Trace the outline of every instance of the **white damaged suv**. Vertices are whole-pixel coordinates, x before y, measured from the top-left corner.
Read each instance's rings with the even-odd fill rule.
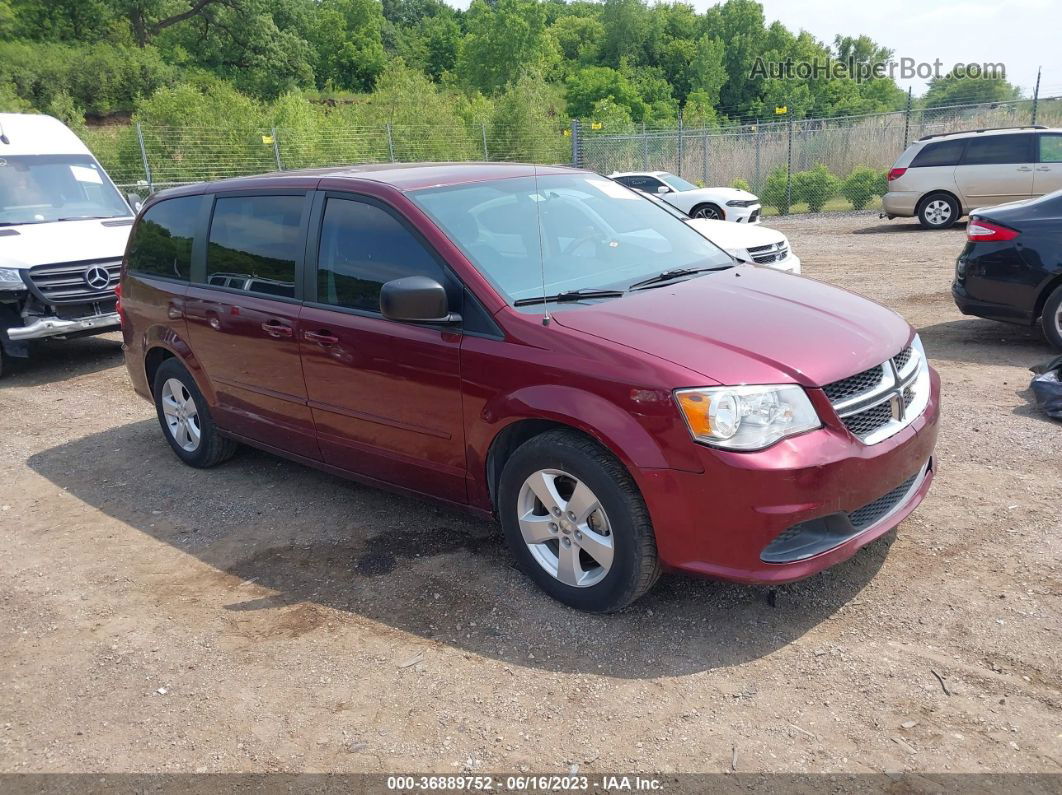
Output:
[[[50,337],[66,338],[115,330],[119,327],[115,289],[134,214],[130,205],[80,139],[58,120],[45,115],[0,113],[0,374],[5,358],[29,356],[28,341]]]

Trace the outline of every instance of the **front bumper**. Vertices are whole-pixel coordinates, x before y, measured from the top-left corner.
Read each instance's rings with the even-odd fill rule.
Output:
[[[28,325],[9,328],[5,331],[11,340],[24,340],[76,334],[95,333],[101,333],[112,330],[116,330],[121,326],[118,313],[105,313],[103,314],[74,319],[63,319],[56,317],[39,318]]]
[[[923,414],[896,435],[874,445],[862,445],[833,417],[821,429],[788,439],[757,453],[736,453],[704,448],[700,450],[704,473],[669,470],[640,471],[638,480],[652,518],[661,562],[669,569],[747,583],[783,583],[805,578],[844,560],[903,521],[916,508],[930,488],[935,472],[933,456],[939,416],[939,376],[931,369],[931,396]],[[857,532],[838,532],[837,543],[790,562],[765,563],[765,549],[793,527],[841,514],[854,516],[913,478],[911,485],[884,514],[863,525],[853,519]]]
[[[762,206],[758,204],[748,207],[737,207],[725,206],[724,209],[725,220],[738,223],[756,224],[760,223],[762,212]]]

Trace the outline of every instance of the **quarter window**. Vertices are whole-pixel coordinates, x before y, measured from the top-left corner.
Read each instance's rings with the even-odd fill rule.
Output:
[[[428,276],[446,285],[442,268],[436,259],[404,224],[390,213],[376,205],[354,200],[329,198],[326,204],[321,232],[317,279],[318,301],[331,305],[379,313],[379,296],[382,285],[391,280],[414,275]]]
[[[1044,163],[1062,163],[1062,135],[1041,135],[1039,138],[1039,162]]]
[[[296,270],[302,238],[302,216],[305,200],[304,196],[244,196],[218,198],[215,203],[208,245],[206,275],[208,284],[281,297],[295,297]]]
[[[916,155],[911,164],[912,167],[952,166],[957,165],[962,154],[965,144],[963,139],[932,143],[927,145]]]
[[[164,200],[149,208],[137,224],[130,245],[128,257],[128,268],[135,272],[184,280],[189,278],[193,240],[203,196],[192,196]]]
[[[969,139],[963,159],[963,165],[1014,164],[1031,162],[1030,144],[1029,135],[999,135],[983,138],[975,138]]]

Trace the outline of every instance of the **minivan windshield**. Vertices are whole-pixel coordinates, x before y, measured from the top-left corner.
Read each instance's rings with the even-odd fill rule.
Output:
[[[128,206],[94,158],[89,155],[44,155],[4,156],[0,152],[0,226],[98,218],[128,217],[132,214]]]
[[[733,266],[732,258],[681,221],[633,191],[606,178],[589,174],[571,174],[513,178],[418,190],[410,194],[510,302],[580,291],[621,291],[666,271],[699,271]]]

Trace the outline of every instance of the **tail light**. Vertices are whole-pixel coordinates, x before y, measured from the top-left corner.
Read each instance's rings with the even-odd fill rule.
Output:
[[[119,316],[119,322],[121,327],[124,328],[125,322],[125,317],[122,305],[121,297],[122,293],[122,287],[119,283],[115,288],[114,292],[116,297],[115,310]]]
[[[1009,241],[1017,237],[1020,233],[1014,229],[979,218],[972,218],[967,226],[967,239],[972,242],[1001,241]]]
[[[907,169],[906,167],[902,168],[893,168],[888,172],[887,179],[890,182],[901,177],[906,173]]]

